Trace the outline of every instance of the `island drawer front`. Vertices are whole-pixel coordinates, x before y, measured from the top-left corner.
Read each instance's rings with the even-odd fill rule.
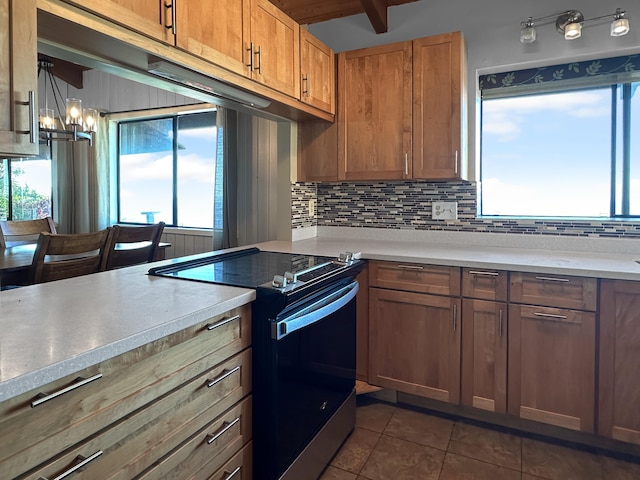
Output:
[[[462,273],[462,297],[488,300],[503,301],[507,301],[508,272],[499,270],[474,268],[463,268]]]
[[[164,435],[168,437],[180,437],[171,440],[170,449],[161,444],[148,444],[146,450],[134,450],[137,438],[142,445],[149,430],[143,425],[134,425],[128,420],[73,448],[57,459],[20,478],[32,480],[56,478],[74,467],[79,462],[79,457],[89,458],[97,453],[103,452],[69,477],[75,480],[107,480],[141,478],[150,479],[187,478],[186,464],[181,465],[180,476],[171,477],[168,470],[159,468],[185,448],[182,444],[186,440],[188,445],[207,454],[205,462],[210,462],[219,467],[251,439],[252,398],[249,396],[225,411],[218,404],[206,409],[193,419],[184,418],[181,411],[184,404],[179,405],[175,410],[175,418],[171,419],[170,405],[165,414],[153,420],[150,428],[157,431],[165,430]],[[200,458],[187,458],[195,464],[189,468],[196,469],[202,465]],[[213,435],[220,434],[210,445],[207,441],[209,435]],[[155,462],[167,453],[167,458],[159,463]],[[159,446],[163,448],[160,452],[154,449]],[[174,426],[176,431],[168,432]],[[142,454],[136,457],[137,452]]]
[[[251,439],[251,424],[252,420],[251,397],[245,400],[219,417],[202,430],[193,436],[152,468],[146,471],[140,476],[136,477],[136,480],[153,480],[160,479],[164,480],[201,479],[209,479],[213,473],[220,469],[224,469],[226,465]],[[242,419],[210,444],[208,442],[211,438],[221,432],[232,422],[238,418]],[[240,478],[237,474],[232,480]]]
[[[460,296],[460,268],[443,266],[398,262],[376,261],[369,261],[370,272],[369,276],[370,286],[375,287],[451,296]]]
[[[510,272],[510,289],[509,302],[591,311],[595,311],[597,306],[597,279],[592,278],[530,273]]]
[[[76,375],[67,377],[38,390],[27,393],[0,404],[0,455],[0,471],[4,471],[6,460],[19,454],[23,463],[19,468],[21,472],[35,467],[45,460],[72,446],[134,411],[152,402],[249,346],[251,338],[250,305],[246,305],[108,360],[78,373],[79,377],[91,377],[102,373],[100,378],[33,408],[31,404],[40,392],[52,393],[73,384]],[[22,432],[22,435],[8,435],[4,432]]]

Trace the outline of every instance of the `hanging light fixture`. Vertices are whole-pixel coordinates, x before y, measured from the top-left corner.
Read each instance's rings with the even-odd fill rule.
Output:
[[[38,61],[38,75],[44,71],[45,107],[39,110],[40,138],[48,145],[53,141],[71,141],[88,140],[91,146],[93,139],[93,134],[97,129],[98,111],[94,108],[87,108],[83,110],[82,99],[68,98],[64,101],[65,111],[64,121],[62,115],[62,95],[56,80],[52,72],[53,64],[48,58]],[[48,90],[47,85],[48,81],[51,85],[55,110],[49,107]]]
[[[626,35],[630,30],[630,25],[629,21],[625,16],[626,12],[617,7],[615,13],[585,19],[582,13],[577,10],[568,10],[559,14],[555,14],[536,18],[530,17],[525,21],[521,22],[521,30],[520,41],[525,44],[536,42],[536,30],[533,25],[543,23],[551,23],[551,18],[556,18],[555,22],[557,31],[565,36],[565,40],[573,40],[582,37],[582,28],[584,23],[609,17],[613,17],[610,29],[610,35],[615,37]]]

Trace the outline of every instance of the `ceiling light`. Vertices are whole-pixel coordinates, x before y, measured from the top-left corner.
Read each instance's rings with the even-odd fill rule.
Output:
[[[521,30],[520,41],[524,44],[532,43],[536,41],[536,30],[533,26],[547,23],[551,23],[554,17],[557,31],[564,35],[565,39],[572,40],[580,38],[582,34],[582,28],[584,23],[609,17],[613,17],[610,30],[610,34],[615,37],[624,35],[628,33],[630,29],[629,19],[625,18],[625,12],[618,7],[614,13],[585,19],[582,13],[576,10],[568,10],[559,14],[555,14],[536,18],[530,17],[525,21],[521,23]]]
[[[623,18],[626,12],[622,11],[619,7],[614,15],[614,19],[611,24],[611,30],[610,35],[616,37],[625,35],[629,32],[630,28],[629,19]]]

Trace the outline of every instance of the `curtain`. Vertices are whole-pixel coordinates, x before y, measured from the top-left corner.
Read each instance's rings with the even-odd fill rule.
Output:
[[[85,140],[75,141],[54,141],[52,171],[54,180],[53,190],[54,214],[54,219],[58,225],[58,233],[84,233],[101,230],[109,226],[109,191],[108,187],[109,173],[108,144],[106,122],[100,122],[99,128],[94,137],[92,146]]]
[[[216,116],[217,136],[215,192],[213,241],[214,249],[228,248],[237,246],[237,135],[236,131],[237,115],[235,111],[226,108],[218,107]]]

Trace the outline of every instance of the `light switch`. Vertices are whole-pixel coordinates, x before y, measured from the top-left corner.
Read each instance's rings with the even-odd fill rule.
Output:
[[[445,220],[452,219],[457,219],[457,202],[432,202],[432,219],[441,219]]]

